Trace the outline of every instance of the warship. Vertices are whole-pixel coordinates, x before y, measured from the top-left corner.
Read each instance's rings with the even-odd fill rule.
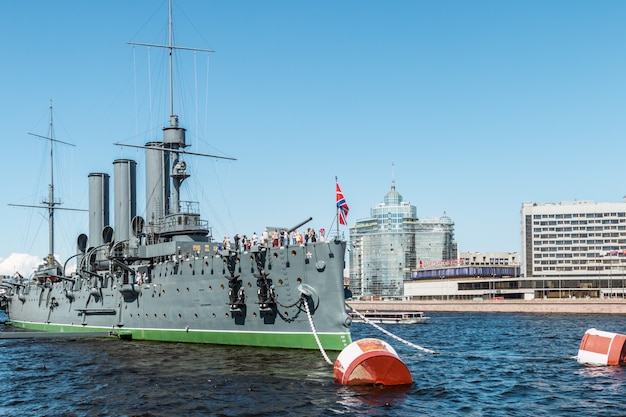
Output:
[[[19,276],[2,284],[5,291],[0,297],[0,308],[5,311],[12,326],[34,331],[87,333],[104,332],[135,340],[143,340],[311,349],[341,350],[352,342],[350,332],[351,318],[346,314],[343,275],[345,264],[346,241],[340,237],[338,221],[336,236],[313,242],[272,244],[264,241],[245,247],[237,242],[215,240],[208,222],[199,216],[199,202],[181,201],[181,186],[190,176],[184,156],[192,153],[186,151],[186,129],[180,125],[172,105],[172,56],[177,49],[190,49],[174,46],[172,36],[172,9],[169,5],[169,43],[161,46],[169,52],[170,86],[170,124],[163,128],[162,140],[150,140],[139,148],[145,149],[145,217],[137,215],[137,162],[132,159],[118,159],[113,162],[113,210],[111,210],[110,174],[102,172],[89,173],[88,233],[76,237],[76,253],[62,265],[54,257],[54,212],[59,209],[54,194],[54,181],[51,177],[48,199],[43,207],[49,211],[49,253],[42,264],[28,277]],[[343,221],[348,208],[338,186],[337,210]],[[283,228],[289,233],[310,221],[311,217],[295,226]],[[50,127],[51,165],[54,139]],[[68,265],[70,259],[77,265],[71,273]]]

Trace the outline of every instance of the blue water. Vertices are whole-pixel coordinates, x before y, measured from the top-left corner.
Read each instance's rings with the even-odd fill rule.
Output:
[[[22,339],[0,340],[0,382],[3,394],[0,398],[0,415],[5,416],[377,416],[556,416],[587,415],[626,416],[626,367],[592,367],[578,364],[574,358],[584,332],[590,327],[626,334],[626,316],[451,313],[431,313],[431,322],[426,325],[385,327],[402,338],[441,353],[431,355],[398,342],[367,324],[354,324],[353,338],[375,337],[389,342],[412,372],[414,385],[398,388],[348,387],[333,383],[332,371],[319,352],[95,339]]]

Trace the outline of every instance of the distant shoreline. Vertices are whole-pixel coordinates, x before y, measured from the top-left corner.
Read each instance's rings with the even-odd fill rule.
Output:
[[[626,314],[626,299],[537,299],[533,300],[481,300],[477,301],[453,300],[405,301],[347,301],[348,305],[359,311],[371,310],[441,312],[475,312],[498,313],[535,313],[544,314],[548,313],[565,314]]]

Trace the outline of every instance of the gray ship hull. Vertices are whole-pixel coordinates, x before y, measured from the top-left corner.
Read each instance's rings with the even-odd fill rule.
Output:
[[[341,350],[351,342],[349,328],[350,320],[343,307],[343,277],[345,242],[331,241],[269,248],[253,247],[250,251],[214,253],[214,243],[176,242],[181,252],[167,259],[143,259],[130,264],[138,273],[133,276],[124,272],[88,278],[37,281],[19,286],[9,300],[7,311],[12,325],[33,330],[75,332],[111,330],[136,339],[168,341],[316,349],[315,332],[326,350]],[[266,279],[259,279],[257,259],[264,252]],[[262,296],[263,285],[269,285],[274,293],[272,303]]]

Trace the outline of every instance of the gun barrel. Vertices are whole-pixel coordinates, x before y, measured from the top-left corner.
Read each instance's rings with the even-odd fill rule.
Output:
[[[310,217],[309,218],[294,226],[287,231],[290,233],[295,230],[307,223],[313,219],[314,218]]]

